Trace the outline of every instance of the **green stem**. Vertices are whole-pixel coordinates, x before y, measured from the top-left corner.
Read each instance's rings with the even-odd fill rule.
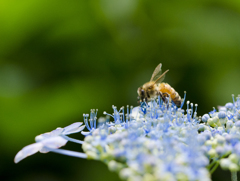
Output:
[[[228,153],[219,158],[215,158],[206,168],[209,170],[210,170],[211,175],[215,170],[216,170],[219,165],[219,159],[221,159],[226,157],[231,153]],[[211,170],[211,168],[214,164],[214,166]]]
[[[207,167],[208,170],[210,170],[212,166],[216,163],[216,160],[213,160]]]
[[[219,161],[216,161],[216,163],[212,169],[211,169],[210,173],[213,174],[213,173],[217,168],[219,165]]]
[[[231,180],[233,181],[237,181],[237,172],[231,172]]]

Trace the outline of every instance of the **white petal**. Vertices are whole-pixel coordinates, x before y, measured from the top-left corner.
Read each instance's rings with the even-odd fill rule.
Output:
[[[42,150],[41,148],[39,152],[42,153],[49,153],[47,152],[51,151],[51,149],[46,147],[43,147]]]
[[[42,141],[41,142],[44,146],[45,147],[49,148],[54,149],[64,146],[67,142],[67,140],[60,136],[55,136],[57,137],[53,137],[51,138],[45,139]]]
[[[81,131],[85,128],[85,125],[82,126],[75,129],[73,130],[65,131],[61,134],[67,135],[80,132]]]
[[[43,144],[41,143],[34,143],[25,147],[17,153],[14,159],[14,162],[17,163],[28,156],[32,155],[39,151],[43,146]]]
[[[35,137],[35,141],[38,142],[43,141],[45,139],[52,138],[50,137],[55,137],[61,135],[61,133],[62,133],[64,129],[62,128],[58,128],[54,130],[53,131],[41,134]]]
[[[58,128],[52,131],[51,132],[51,136],[58,136],[62,134],[60,133],[62,133],[64,129],[62,128]]]
[[[39,135],[35,137],[35,141],[38,142],[39,142],[47,138],[51,137],[51,132],[46,132],[48,133],[44,133]]]
[[[84,123],[80,122],[75,122],[77,123],[74,123],[64,128],[64,130],[62,134],[66,135],[79,132],[83,130],[85,126],[82,128],[83,127],[79,127]]]

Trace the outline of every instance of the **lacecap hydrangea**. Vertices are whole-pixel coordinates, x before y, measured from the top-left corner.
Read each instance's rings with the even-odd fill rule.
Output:
[[[162,181],[177,180],[193,180],[204,181],[211,180],[211,175],[220,163],[222,168],[227,169],[234,173],[239,170],[240,148],[240,127],[239,114],[240,102],[238,98],[231,103],[219,108],[219,113],[215,109],[199,118],[197,115],[197,106],[187,101],[186,111],[182,108],[185,101],[186,93],[179,109],[170,99],[166,99],[164,103],[158,95],[158,99],[153,99],[149,102],[141,102],[141,106],[135,107],[129,106],[118,109],[113,105],[113,114],[104,113],[105,117],[96,118],[98,110],[91,109],[90,114],[83,114],[84,126],[80,123],[75,123],[64,128],[60,128],[36,137],[36,143],[27,146],[18,152],[15,158],[15,162],[18,162],[24,158],[37,152],[45,153],[50,151],[58,153],[81,158],[98,160],[104,162],[110,170],[118,173],[120,178],[124,180],[151,181],[164,180]],[[60,149],[69,141],[82,145],[84,153]],[[77,140],[68,136],[69,134],[81,132],[85,137],[84,141]],[[82,130],[86,127],[87,131]]]

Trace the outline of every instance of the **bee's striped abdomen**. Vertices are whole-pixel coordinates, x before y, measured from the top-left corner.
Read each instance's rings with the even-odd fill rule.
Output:
[[[172,100],[177,106],[181,105],[181,98],[178,93],[178,92],[175,91],[174,88],[172,88],[169,84],[165,83],[160,83],[158,87],[158,89],[161,93],[165,93],[169,94]]]

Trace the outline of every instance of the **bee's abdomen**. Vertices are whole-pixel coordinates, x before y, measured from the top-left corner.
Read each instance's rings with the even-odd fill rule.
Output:
[[[160,83],[158,87],[160,92],[169,94],[172,100],[177,106],[181,105],[181,98],[178,93],[178,92],[175,91],[174,88],[172,88],[169,84],[165,83]]]

